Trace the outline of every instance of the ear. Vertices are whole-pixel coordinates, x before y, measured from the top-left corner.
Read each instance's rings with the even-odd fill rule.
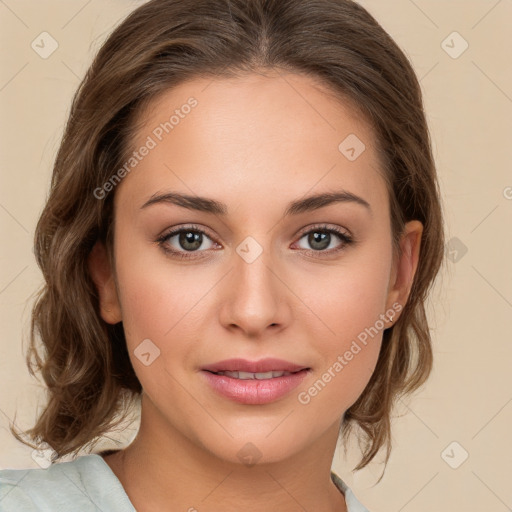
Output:
[[[90,273],[98,291],[100,306],[100,314],[104,321],[110,324],[115,324],[122,321],[122,316],[113,273],[106,249],[103,243],[98,241],[94,246],[88,258],[88,265]]]
[[[421,241],[423,230],[423,226],[421,222],[416,219],[405,224],[404,229],[400,241],[400,253],[394,260],[388,291],[387,304],[387,309],[394,309],[393,304],[398,303],[403,307],[407,301],[411,290],[419,259]],[[396,314],[389,326],[395,323],[400,313]]]

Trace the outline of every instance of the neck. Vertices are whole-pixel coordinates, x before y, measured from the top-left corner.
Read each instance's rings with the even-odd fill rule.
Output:
[[[140,429],[134,441],[124,450],[105,456],[105,460],[119,479],[132,503],[138,512],[154,510],[185,511],[196,511],[223,510],[223,512],[273,510],[288,512],[300,510],[319,510],[331,512],[347,512],[344,497],[331,480],[331,465],[337,439],[339,424],[335,424],[325,436],[309,447],[285,460],[252,464],[221,459],[171,426],[158,413],[147,397],[143,394]]]

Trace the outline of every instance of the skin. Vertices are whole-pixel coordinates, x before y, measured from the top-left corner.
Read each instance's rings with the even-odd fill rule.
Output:
[[[114,269],[110,265],[104,246],[98,242],[91,253],[89,267],[99,292],[102,319],[112,324],[122,321],[133,366],[143,388],[140,432],[129,447],[105,458],[137,510],[205,511],[276,510],[283,512],[303,510],[346,511],[345,499],[329,478],[342,416],[362,393],[376,365],[382,337],[382,330],[307,404],[298,403],[298,394],[312,386],[361,333],[396,303],[405,305],[417,266],[422,229],[420,221],[408,222],[401,238],[401,258],[393,258],[387,190],[379,167],[373,131],[366,121],[310,77],[298,74],[266,73],[230,79],[193,79],[160,95],[143,114],[132,147],[139,148],[155,128],[193,95],[199,103],[122,181],[115,190]],[[201,366],[232,357],[256,360],[277,357],[312,368],[300,386],[284,397],[267,405],[242,405],[218,395],[204,382]],[[192,222],[208,233],[190,261],[166,255],[157,239],[172,227],[186,227]],[[225,217],[162,203],[140,208],[153,194],[171,191],[208,197],[225,203],[229,211]],[[288,203],[308,195],[345,189],[367,200],[371,211],[353,202],[337,202],[311,212],[282,217]],[[351,234],[357,243],[348,246],[333,233],[328,248],[318,249],[307,236],[309,228],[323,223]],[[355,161],[349,161],[337,147],[351,132],[364,142],[366,149]],[[262,255],[249,264],[235,250],[248,235],[261,245]],[[133,353],[144,339],[151,339],[161,354],[147,367]],[[246,466],[236,454],[250,441],[262,456],[254,466]],[[166,245],[190,255],[175,235]]]

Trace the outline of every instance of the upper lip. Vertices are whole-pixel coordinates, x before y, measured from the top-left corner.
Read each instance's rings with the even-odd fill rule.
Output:
[[[309,369],[309,367],[292,363],[281,359],[271,358],[267,358],[256,361],[251,361],[240,358],[235,358],[221,361],[205,366],[201,369],[212,372],[231,371],[240,371],[254,373],[263,373],[271,371],[279,371],[296,372],[305,369]]]

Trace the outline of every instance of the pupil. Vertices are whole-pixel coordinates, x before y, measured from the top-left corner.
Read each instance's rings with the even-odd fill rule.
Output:
[[[326,233],[312,232],[309,237],[309,242],[313,248],[319,250],[324,249],[328,247],[330,242],[330,233]]]
[[[200,233],[186,232],[182,232],[180,235],[179,240],[181,247],[188,251],[192,251],[200,247],[202,242],[202,234]],[[191,246],[187,246],[187,244],[191,244]]]

